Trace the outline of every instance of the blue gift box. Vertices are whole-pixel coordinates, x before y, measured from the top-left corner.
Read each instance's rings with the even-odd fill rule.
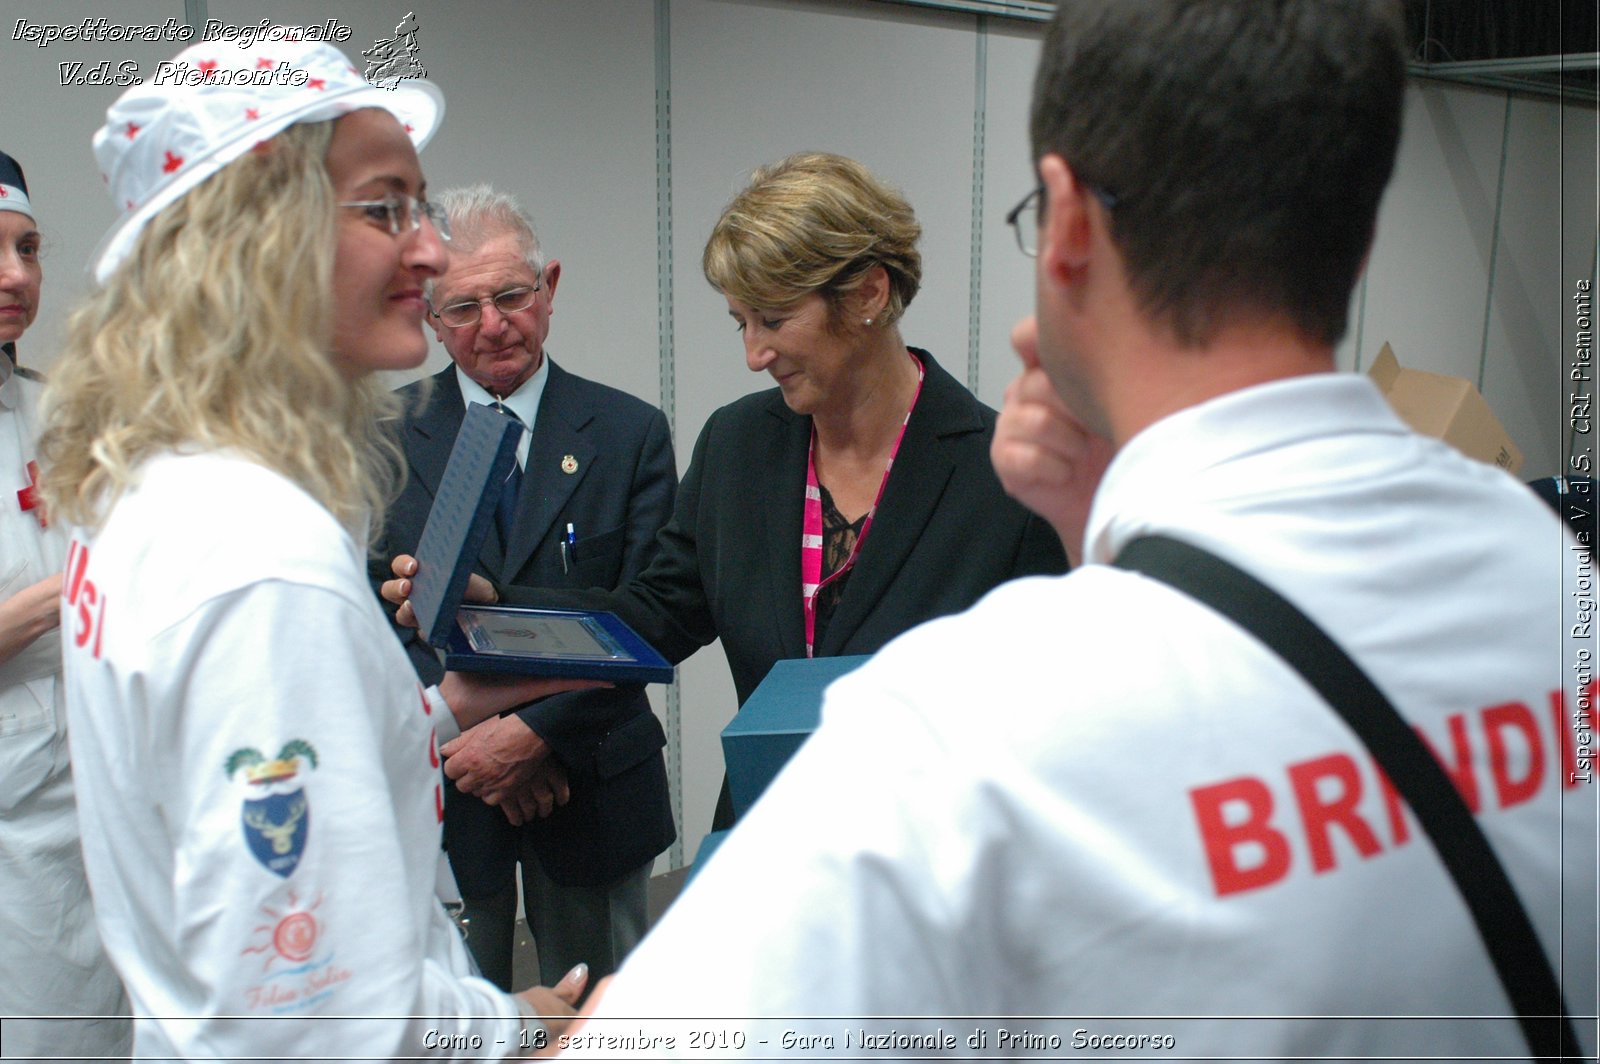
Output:
[[[705,835],[698,850],[695,858],[684,878],[683,887],[687,887],[706,866],[723,841],[731,834],[731,829],[710,832]]]
[[[777,661],[721,735],[735,817],[742,817],[818,724],[824,690],[830,683],[863,664],[871,655],[858,655],[788,660]]]

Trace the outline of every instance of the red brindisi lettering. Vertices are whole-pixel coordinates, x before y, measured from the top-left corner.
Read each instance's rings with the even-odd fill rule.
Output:
[[[74,540],[70,545],[63,588],[63,594],[69,606],[75,608],[77,624],[73,634],[74,645],[84,649],[93,639],[92,656],[98,660],[101,656],[105,610],[105,603],[93,581],[86,576],[90,553],[88,548]]]
[[[75,602],[79,588],[83,579],[89,551],[74,539],[70,544],[66,568],[66,578],[63,584],[63,595],[69,603]]]
[[[1355,761],[1342,753],[1331,755],[1289,766],[1287,771],[1300,813],[1311,855],[1313,869],[1320,874],[1335,867],[1334,847],[1329,837],[1331,825],[1337,824],[1348,834],[1363,859],[1381,851],[1381,846],[1372,830],[1355,810],[1361,795],[1361,780]],[[1338,788],[1324,800],[1321,781],[1332,781]]]
[[[430,729],[429,761],[437,780],[437,771],[441,764],[438,752],[437,736],[436,729]],[[436,816],[436,822],[442,823],[444,818],[444,802],[441,782],[436,782],[434,789]],[[418,691],[422,709],[425,716],[431,716],[432,710],[427,698],[425,689],[419,684]]]
[[[1501,808],[1523,803],[1534,797],[1544,776],[1544,758],[1542,746],[1532,711],[1523,703],[1513,702],[1488,708],[1483,711],[1483,721],[1489,748],[1491,773]],[[1526,773],[1519,779],[1513,779],[1511,769],[1512,753],[1506,741],[1507,728],[1520,734],[1527,765]]]
[[[1593,713],[1570,713],[1562,690],[1548,695],[1554,740],[1540,729],[1537,715],[1523,702],[1506,702],[1446,719],[1452,757],[1447,762],[1422,732],[1418,732],[1475,814],[1480,803],[1474,742],[1479,743],[1488,764],[1496,808],[1505,809],[1530,801],[1544,788],[1573,789],[1585,782],[1578,774],[1573,730],[1581,723],[1593,729]],[[1388,831],[1387,848],[1398,848],[1412,837],[1405,804],[1376,763],[1366,762],[1367,772],[1348,754],[1336,752],[1285,766],[1286,784],[1299,816],[1306,859],[1313,874],[1336,870],[1342,847],[1335,847],[1334,838],[1343,836],[1362,860],[1381,854],[1386,845],[1360,808],[1366,786],[1375,786]],[[1265,779],[1243,776],[1191,789],[1188,795],[1217,897],[1263,888],[1288,878],[1296,861],[1296,843],[1274,823],[1275,793]],[[1599,680],[1586,687],[1585,700],[1592,705]],[[1560,764],[1563,772],[1546,771],[1546,764]],[[1549,782],[1559,774],[1560,785]]]
[[[1216,891],[1219,896],[1264,887],[1281,879],[1288,874],[1291,857],[1290,844],[1283,834],[1270,826],[1273,803],[1272,793],[1262,781],[1249,777],[1240,778],[1191,790],[1190,797],[1197,819]],[[1248,846],[1262,854],[1258,862],[1246,868],[1238,860],[1237,847]],[[1224,806],[1243,805],[1243,817],[1229,824]]]

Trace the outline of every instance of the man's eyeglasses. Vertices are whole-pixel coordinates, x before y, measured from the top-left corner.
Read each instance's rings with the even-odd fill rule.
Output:
[[[393,195],[380,200],[340,202],[339,207],[363,210],[369,220],[386,225],[392,235],[397,236],[418,230],[424,216],[430,221],[442,240],[451,240],[447,211],[440,205],[408,195]]]
[[[499,313],[503,316],[523,310],[532,305],[542,286],[537,284],[509,289],[489,297],[476,300],[456,302],[432,312],[448,328],[462,328],[475,324],[480,320],[482,303],[492,302]]]
[[[1038,232],[1040,225],[1040,208],[1043,201],[1043,185],[1033,188],[1005,217],[1006,223],[1012,227],[1020,250],[1029,257],[1036,257]],[[1114,210],[1118,202],[1116,194],[1100,186],[1085,184],[1086,188],[1097,198],[1108,212]]]

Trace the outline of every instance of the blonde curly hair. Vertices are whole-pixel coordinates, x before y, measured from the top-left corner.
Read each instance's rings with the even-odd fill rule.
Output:
[[[124,264],[70,318],[67,341],[44,397],[45,427],[39,443],[43,493],[52,513],[71,523],[96,529],[144,460],[160,452],[188,446],[241,451],[305,489],[359,539],[396,490],[403,459],[384,424],[395,415],[394,399],[373,377],[350,381],[332,361],[335,195],[324,161],[333,133],[332,121],[294,125],[229,165],[162,211],[147,225]]]

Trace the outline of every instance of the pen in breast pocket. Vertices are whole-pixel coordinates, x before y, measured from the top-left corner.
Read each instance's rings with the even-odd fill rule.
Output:
[[[575,550],[576,538],[574,524],[569,522],[566,526],[565,537],[560,545],[564,573],[568,573],[571,565],[577,562]]]

